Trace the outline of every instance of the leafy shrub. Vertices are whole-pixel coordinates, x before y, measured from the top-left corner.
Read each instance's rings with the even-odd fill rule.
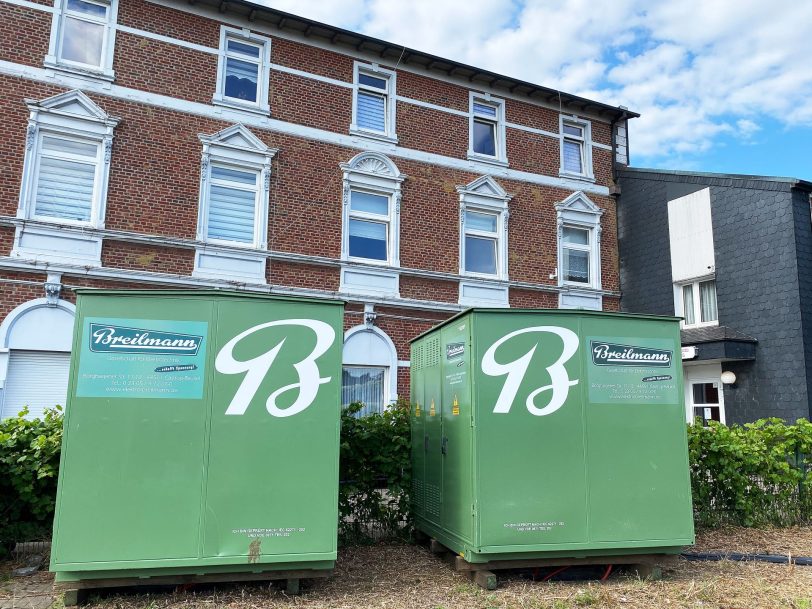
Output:
[[[365,543],[384,538],[406,538],[410,533],[410,494],[411,480],[409,402],[401,400],[384,412],[361,417],[356,416],[363,406],[359,402],[342,409],[341,426],[339,510],[339,536],[342,543]]]
[[[801,418],[792,426],[775,417],[743,425],[725,426],[713,422],[707,427],[698,424],[689,426],[688,435],[692,489],[696,523],[700,526],[718,526],[724,524],[734,524],[746,526],[799,524],[812,521],[812,490],[810,486],[809,472],[812,465],[812,423]]]
[[[61,407],[47,410],[42,419],[28,420],[24,418],[28,412],[27,408],[17,416],[0,421],[0,555],[9,550],[18,540],[31,540],[45,538],[50,535],[55,503],[62,433],[62,420]]]

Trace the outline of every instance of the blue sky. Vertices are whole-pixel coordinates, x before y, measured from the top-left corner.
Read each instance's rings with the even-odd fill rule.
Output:
[[[638,166],[718,172],[792,176],[812,180],[812,37],[807,26],[812,23],[812,2],[784,0],[616,0],[607,3],[590,0],[411,0],[258,0],[267,5],[414,48],[615,105],[622,104],[642,114],[629,125],[632,163]]]

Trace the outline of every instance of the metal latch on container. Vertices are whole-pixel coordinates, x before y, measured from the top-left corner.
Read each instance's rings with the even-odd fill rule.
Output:
[[[447,447],[448,437],[443,436],[441,442],[441,452],[443,455],[447,454]]]
[[[430,436],[426,435],[424,437],[424,450],[427,451],[428,451],[429,445],[429,437]]]

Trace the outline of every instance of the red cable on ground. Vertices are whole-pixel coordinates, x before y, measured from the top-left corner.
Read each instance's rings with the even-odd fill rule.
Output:
[[[605,572],[601,578],[600,577],[600,581],[606,581],[611,573],[613,568],[613,565],[609,564]]]
[[[563,566],[553,571],[544,577],[541,581],[543,582],[547,581],[556,575],[560,573],[569,568],[569,566]]]

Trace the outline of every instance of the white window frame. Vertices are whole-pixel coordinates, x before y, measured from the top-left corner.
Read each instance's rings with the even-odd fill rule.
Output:
[[[107,5],[107,18],[103,21],[87,16],[74,16],[83,20],[104,25],[104,31],[100,61],[101,65],[97,66],[66,60],[61,57],[61,50],[64,33],[64,23],[69,13],[67,8],[68,0],[55,0],[52,21],[48,52],[44,59],[44,65],[48,68],[96,78],[108,81],[113,81],[115,77],[113,64],[118,8],[119,0],[86,0],[89,4]]]
[[[555,206],[557,214],[557,261],[555,271],[549,278],[557,278],[559,289],[559,307],[602,310],[601,245],[601,217],[604,212],[581,191],[577,191]],[[589,261],[590,275],[588,283],[564,280],[563,230],[566,226],[590,231],[590,257]]]
[[[726,424],[726,414],[724,390],[724,385],[721,381],[721,363],[712,363],[710,364],[698,364],[684,365],[684,384],[685,406],[686,419],[689,424],[693,424],[695,420],[694,413],[694,408],[698,406],[693,403],[693,385],[704,383],[717,383],[719,395],[719,412],[721,424]],[[711,404],[707,406],[715,406]],[[705,405],[698,405],[701,407]]]
[[[562,285],[589,287],[594,287],[596,283],[594,275],[600,271],[595,267],[596,253],[595,245],[596,231],[594,225],[589,225],[572,222],[563,222],[561,229],[561,237],[559,240],[559,269]],[[565,250],[571,250],[585,252],[588,254],[588,277],[586,282],[575,281],[566,279],[564,271],[565,259]],[[585,231],[588,237],[588,241],[586,245],[571,243],[566,243],[563,238],[563,234],[566,229],[572,229]]]
[[[18,218],[52,224],[102,229],[104,223],[113,135],[114,130],[120,119],[108,115],[83,93],[77,90],[61,94],[39,102],[32,100],[26,100],[30,113],[28,123],[22,182],[17,213]],[[44,137],[52,137],[96,145],[97,155],[92,202],[89,221],[72,220],[35,215],[40,162]]]
[[[203,147],[201,161],[197,239],[203,243],[247,249],[265,250],[267,246],[269,196],[271,172],[271,162],[278,150],[268,147],[242,125],[235,125],[213,135],[199,134]],[[213,165],[223,166],[245,171],[256,171],[257,183],[254,234],[252,243],[221,240],[208,238],[208,213],[211,182],[211,170]]]
[[[469,144],[467,154],[467,159],[496,164],[502,166],[507,166],[508,162],[506,150],[506,134],[505,103],[503,99],[494,97],[486,92],[482,93],[469,91]],[[492,156],[475,152],[473,147],[474,137],[474,126],[475,118],[489,121],[495,125],[494,133],[496,140],[495,145],[496,155]],[[496,110],[496,119],[476,115],[474,109],[475,103],[493,106]]]
[[[396,268],[400,266],[400,221],[401,183],[405,178],[389,158],[379,153],[365,152],[356,156],[348,163],[341,165],[343,176],[342,248],[341,257],[342,261],[355,262],[371,265]],[[349,224],[350,218],[355,218],[380,222],[384,221],[388,223],[387,232],[387,260],[376,260],[349,256]],[[364,192],[389,198],[388,215],[385,219],[380,215],[350,210],[352,191]]]
[[[259,113],[265,115],[270,114],[269,96],[271,60],[271,39],[254,33],[247,28],[241,29],[224,26],[221,25],[216,86],[212,102],[216,105]],[[236,57],[241,61],[256,63],[258,67],[257,100],[253,102],[225,96],[225,81],[226,63],[229,56],[227,50],[227,43],[230,39],[260,47],[259,59],[255,62],[244,56]]]
[[[572,178],[594,182],[594,175],[592,153],[591,122],[573,115],[571,116],[559,115],[560,151],[560,166],[559,175],[562,177]],[[583,172],[578,173],[566,169],[564,163],[564,145],[565,141],[570,141],[579,143],[581,149],[582,165]],[[583,136],[579,138],[573,135],[565,134],[564,129],[565,125],[570,125],[578,128],[582,130]]]
[[[699,284],[711,281],[715,281],[715,275],[710,275],[699,278],[695,278],[689,281],[684,281],[674,284],[675,315],[683,318],[680,323],[681,327],[686,328],[710,327],[719,325],[718,314],[718,300],[716,292],[716,288],[714,285],[714,296],[717,315],[715,320],[704,322],[701,321],[701,305]],[[686,324],[683,295],[683,288],[687,286],[691,286],[693,298],[694,318],[694,324]]]
[[[397,75],[395,71],[383,68],[375,63],[371,64],[355,61],[353,67],[353,81],[352,114],[349,133],[397,144],[396,125],[396,108],[397,104],[396,89],[396,81]],[[386,126],[384,131],[373,130],[361,127],[357,124],[358,94],[362,90],[368,91],[383,96],[385,100],[385,118]],[[360,74],[367,74],[373,77],[385,80],[387,84],[385,92],[377,88],[364,85],[360,83]]]
[[[457,187],[460,209],[459,232],[459,272],[460,276],[492,280],[508,280],[508,229],[509,211],[508,204],[512,197],[491,176],[481,176],[467,185]],[[481,273],[465,270],[465,239],[468,234],[475,236],[483,236],[496,239],[496,274]],[[491,233],[468,229],[465,224],[467,212],[483,213],[496,216],[496,233]]]

